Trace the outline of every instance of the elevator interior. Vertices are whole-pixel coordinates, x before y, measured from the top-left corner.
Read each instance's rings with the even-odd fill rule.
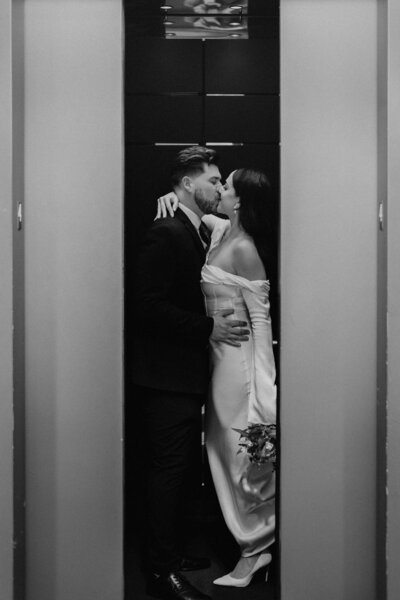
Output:
[[[279,0],[253,0],[238,2],[205,2],[125,0],[125,319],[126,408],[125,451],[125,564],[126,598],[132,593],[136,599],[141,592],[140,565],[132,566],[132,560],[138,562],[138,555],[131,548],[139,546],[143,537],[145,505],[143,494],[144,473],[143,450],[145,442],[140,435],[140,423],[135,418],[137,404],[129,380],[129,364],[130,340],[134,334],[136,316],[129,312],[130,300],[134,285],[132,267],[138,246],[155,215],[157,197],[170,190],[169,169],[174,155],[183,147],[195,144],[207,145],[217,150],[220,156],[220,169],[224,179],[235,168],[246,166],[257,168],[267,173],[279,199]],[[224,532],[204,453],[197,483],[202,503],[187,516],[192,522],[213,523],[214,530],[220,530],[226,557],[234,557],[234,544]],[[271,312],[273,320],[276,357],[278,367],[279,313],[278,265],[276,263],[271,279]],[[248,589],[243,597],[250,600],[252,592]],[[255,585],[254,594],[261,593]]]

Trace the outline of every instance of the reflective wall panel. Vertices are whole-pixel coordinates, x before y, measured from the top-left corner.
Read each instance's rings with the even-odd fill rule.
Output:
[[[205,84],[207,93],[255,93],[266,94],[271,93],[275,94],[279,92],[279,41],[278,36],[266,39],[232,40],[218,40],[208,41],[205,45]]]
[[[194,95],[169,95],[164,96],[132,95],[126,104],[125,116],[126,143],[179,142],[196,143],[201,139],[203,123],[202,110],[202,97]]]
[[[171,40],[152,38],[130,38],[126,40],[125,70],[125,93],[135,93],[190,92],[200,92],[202,88],[202,40]]]
[[[207,140],[221,142],[225,141],[251,143],[279,143],[279,96],[255,96],[228,96],[206,97],[205,106],[205,135]]]

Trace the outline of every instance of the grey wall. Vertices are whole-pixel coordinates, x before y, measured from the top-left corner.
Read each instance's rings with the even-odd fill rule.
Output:
[[[25,76],[26,300],[26,350],[27,596],[28,600],[116,600],[122,597],[122,299],[122,234],[123,170],[122,135],[122,24],[121,3],[117,0],[42,1],[27,0],[25,4]]]
[[[25,575],[25,437],[25,341],[24,337],[25,319],[24,226],[16,227],[14,215],[13,240],[13,328],[14,346],[13,350],[14,418],[13,443],[14,455],[13,467],[14,477],[14,598],[18,600],[24,597]],[[20,203],[22,209],[22,220],[24,215],[24,140],[25,132],[24,81],[25,77],[24,64],[24,0],[12,0],[12,28],[13,116],[12,120],[13,136],[13,201],[15,214]]]
[[[12,547],[13,533],[13,404],[13,372],[12,323],[12,231],[13,219],[12,196],[12,101],[11,36],[11,0],[4,0],[0,5],[0,157],[0,174],[1,188],[0,211],[0,374],[0,537],[0,595],[3,600],[12,600],[13,565]]]
[[[282,72],[281,118],[282,134],[282,301],[281,382],[282,472],[281,546],[282,550],[282,600],[372,600],[375,596],[376,356],[377,231],[377,0],[282,0],[281,66]]]

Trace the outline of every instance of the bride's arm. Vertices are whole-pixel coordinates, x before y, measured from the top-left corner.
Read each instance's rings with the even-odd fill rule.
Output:
[[[243,296],[250,319],[250,326],[253,337],[253,384],[248,406],[248,422],[269,424],[276,423],[276,404],[277,392],[275,382],[276,375],[273,348],[273,340],[268,289],[266,282],[260,282],[260,289],[243,289]]]
[[[179,200],[175,192],[170,192],[157,199],[157,211],[156,215],[155,220],[169,216],[174,217],[174,214],[177,209],[179,204]]]
[[[226,223],[226,227],[230,227],[230,223],[229,220],[224,219],[213,214],[207,214],[202,216],[202,222],[207,226],[210,231],[214,230],[215,226],[222,223]]]
[[[234,264],[236,273],[249,281],[249,285],[242,288],[243,297],[248,311],[253,338],[253,385],[249,400],[248,423],[261,423],[270,424],[276,422],[276,407],[275,364],[273,350],[273,341],[269,297],[269,285],[266,281],[265,269],[254,245],[249,240],[243,240],[235,248],[233,252]]]

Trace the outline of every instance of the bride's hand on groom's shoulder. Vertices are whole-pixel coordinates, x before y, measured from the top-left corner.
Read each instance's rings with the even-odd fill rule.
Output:
[[[170,192],[162,196],[157,199],[157,211],[155,219],[165,218],[169,216],[173,217],[175,212],[178,208],[179,202],[177,195],[173,192]]]

